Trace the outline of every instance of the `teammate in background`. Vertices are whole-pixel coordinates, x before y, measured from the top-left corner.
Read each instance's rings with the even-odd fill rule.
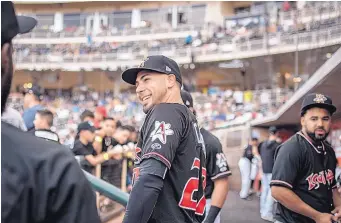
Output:
[[[32,86],[32,87],[26,90],[24,98],[24,109],[23,118],[28,131],[33,131],[34,129],[34,125],[33,120],[34,122],[36,112],[39,110],[45,109],[44,108],[41,104],[42,96],[40,88],[37,86]]]
[[[59,144],[59,138],[57,134],[55,132],[51,131],[51,127],[53,126],[53,119],[54,117],[52,112],[46,109],[44,110],[40,110],[36,112],[34,123],[35,128],[34,135],[40,138],[41,138],[55,142],[58,142]]]
[[[330,223],[332,220],[337,221],[341,215],[341,198],[337,191],[337,187],[335,178],[336,158],[334,150],[329,143],[325,140],[330,132],[331,124],[331,116],[336,111],[336,107],[332,104],[332,100],[327,96],[320,94],[309,94],[304,98],[301,109],[301,122],[302,130],[298,132],[278,148],[275,155],[275,162],[271,184],[272,196],[279,202],[277,212],[275,217],[278,222],[323,223]],[[332,213],[336,214],[333,217]]]
[[[150,56],[141,63],[139,67],[126,70],[122,75],[122,79],[126,82],[136,86],[136,91],[139,102],[143,105],[143,111],[147,114],[141,130],[139,139],[136,149],[136,153],[133,186],[129,199],[123,223],[144,223],[148,222],[181,223],[203,222],[206,201],[204,191],[206,183],[205,153],[204,144],[195,116],[183,103],[180,93],[182,78],[178,64],[166,56],[157,56]]]
[[[251,169],[252,161],[254,158],[255,149],[253,148],[256,147],[257,149],[258,143],[258,139],[256,138],[252,138],[247,146],[245,147],[243,155],[239,161],[238,165],[240,169],[241,177],[241,190],[239,194],[241,199],[246,199],[250,196],[249,195],[250,188],[252,188],[251,183],[252,185],[251,174]]]
[[[274,156],[276,149],[279,145],[277,141],[278,135],[278,131],[276,127],[273,126],[269,128],[269,138],[261,144],[260,148],[260,152],[262,167],[262,178],[261,182],[262,186],[262,190],[260,200],[260,209],[261,219],[269,221],[273,221],[273,212],[274,200],[271,194],[270,183],[272,175],[272,172],[274,164]]]
[[[123,145],[126,143],[130,133],[128,130],[123,130],[124,127],[119,127],[114,133],[115,127],[115,120],[109,117],[104,120],[102,130],[104,131],[105,135],[102,141],[102,152],[107,152],[116,149],[118,145]],[[102,179],[108,182],[117,187],[121,188],[121,184],[122,162],[122,158],[121,154],[116,154],[118,155],[113,156],[108,160],[102,163]],[[123,151],[122,147],[119,151]]]
[[[97,165],[102,163],[107,160],[108,160],[115,154],[114,151],[110,151],[106,152],[98,153],[93,149],[92,143],[95,137],[94,133],[96,129],[91,122],[84,122],[79,124],[77,129],[78,131],[77,135],[78,135],[77,139],[74,144],[73,151],[73,152],[80,160],[81,165],[84,170],[92,174],[93,174],[94,168]]]
[[[218,138],[203,128],[200,128],[200,131],[203,137],[205,143],[206,153],[206,166],[207,176],[205,193],[206,201],[206,216],[205,223],[220,223],[220,211],[223,206],[227,196],[229,188],[228,176],[230,176],[231,172],[227,163],[227,160],[222,150],[222,146]],[[194,114],[195,112],[193,105],[193,99],[189,92],[182,90],[181,92],[181,96],[184,103]]]
[[[69,150],[61,145],[37,139],[35,136],[26,133],[2,121],[1,129],[1,221],[8,223],[48,223],[52,222],[57,223],[71,222],[76,223],[99,223],[101,222],[97,212],[95,196],[90,185]],[[7,100],[11,87],[13,72],[13,67],[12,56],[13,50],[12,39],[18,34],[27,33],[35,27],[37,21],[30,17],[16,17],[12,1],[1,2],[1,113],[5,109]]]

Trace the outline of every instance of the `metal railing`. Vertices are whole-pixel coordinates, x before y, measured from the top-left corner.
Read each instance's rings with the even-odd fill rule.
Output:
[[[149,55],[162,54],[176,59],[179,64],[190,63],[193,54],[198,62],[202,62],[218,60],[226,60],[240,58],[246,58],[252,56],[258,56],[275,53],[279,53],[292,52],[298,50],[305,50],[332,45],[341,44],[341,25],[325,29],[302,33],[294,34],[278,33],[274,35],[270,35],[268,38],[264,37],[260,39],[242,41],[218,42],[219,43],[206,44],[200,47],[185,47],[181,48],[171,47],[161,48],[158,50],[152,50],[144,49],[137,52],[130,49],[110,54],[104,54],[98,53],[91,55],[76,55],[68,56],[48,54],[46,55],[30,55],[28,56],[18,53],[14,56],[17,69],[79,69],[79,67],[86,67],[90,69],[111,69],[116,70],[120,67],[125,66],[135,66],[142,59]]]
[[[105,181],[100,179],[89,173],[83,170],[84,173],[86,177],[91,184],[95,191],[99,192],[108,198],[126,207],[129,197],[128,193],[123,192],[122,190],[110,184]]]

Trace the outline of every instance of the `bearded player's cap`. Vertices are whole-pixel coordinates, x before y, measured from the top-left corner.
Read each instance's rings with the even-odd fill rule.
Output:
[[[314,93],[306,95],[303,101],[301,108],[301,116],[303,116],[306,112],[309,109],[315,107],[323,108],[329,111],[331,115],[337,110],[335,106],[333,105],[332,100],[330,97],[322,94],[317,93]]]

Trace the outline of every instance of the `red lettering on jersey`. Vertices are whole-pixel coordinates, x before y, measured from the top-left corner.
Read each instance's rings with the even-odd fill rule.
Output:
[[[199,185],[199,178],[191,177],[187,182],[183,190],[181,200],[180,198],[179,206],[185,209],[193,210],[196,214],[203,215],[205,210],[206,201],[204,193],[202,197],[201,197],[199,201],[193,200],[193,196],[194,192],[198,191]],[[192,165],[192,170],[195,169],[200,169],[200,160],[197,158],[195,158]],[[206,168],[202,167],[203,186],[205,190],[206,184]]]
[[[310,174],[306,179],[308,183],[308,190],[317,189],[320,187],[320,184],[325,185],[328,183],[330,185],[332,184],[334,179],[334,175],[332,171],[330,170],[329,170],[325,172],[325,175],[323,171],[322,171],[317,174],[318,173],[313,174],[315,173]]]

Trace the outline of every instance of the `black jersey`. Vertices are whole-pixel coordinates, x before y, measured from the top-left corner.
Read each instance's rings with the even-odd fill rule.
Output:
[[[2,121],[1,129],[1,222],[12,223],[48,223],[52,222],[57,223],[72,222],[76,223],[86,222],[101,223],[97,211],[95,194],[90,185],[69,149],[58,144],[47,141],[36,137],[29,133],[24,132]]]
[[[206,184],[205,195],[206,199],[210,199],[212,195],[214,188],[214,180],[231,175],[231,172],[228,165],[225,155],[222,150],[222,146],[218,138],[211,133],[206,130],[202,128],[201,127],[200,131],[203,137],[205,143],[206,153],[206,160],[207,180]]]
[[[276,151],[271,186],[282,186],[290,189],[306,203],[316,210],[323,213],[330,213],[333,209],[332,189],[336,188],[335,171],[337,161],[336,160],[335,152],[327,142],[322,142],[320,149],[314,145],[300,132],[293,136],[279,147]],[[279,203],[277,209],[275,218],[279,221],[289,223],[294,223],[298,222],[303,223],[313,223],[314,221],[307,217],[303,216],[288,209]]]
[[[101,168],[101,173],[102,179],[117,187],[121,188],[121,184],[122,164],[122,159],[118,160],[113,159],[109,159],[109,160],[103,162]],[[102,151],[105,152],[112,149],[116,146],[120,145],[114,138],[109,136],[105,136],[102,141]]]
[[[94,169],[95,167],[91,165],[92,164],[85,159],[85,158],[87,155],[91,155],[96,156],[96,152],[93,147],[91,143],[85,145],[78,139],[76,140],[75,140],[72,151],[76,157],[81,157],[80,162],[81,167],[86,171],[92,174],[93,174]]]
[[[186,106],[179,104],[159,104],[149,111],[142,126],[139,139],[136,150],[135,168],[133,172],[134,178],[138,177],[139,167],[144,160],[149,158],[153,158],[158,160],[166,166],[168,170],[164,176],[164,186],[160,193],[152,215],[149,222],[154,223],[185,223],[201,222],[204,216],[206,200],[204,194],[204,188],[206,184],[205,151],[203,140],[195,117]]]

